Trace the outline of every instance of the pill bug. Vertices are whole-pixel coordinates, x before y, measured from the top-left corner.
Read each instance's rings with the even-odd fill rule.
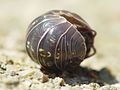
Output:
[[[62,71],[66,69],[66,68],[78,66],[83,60],[89,57],[90,57],[96,53],[96,49],[94,47],[94,37],[96,36],[96,32],[90,28],[90,27],[86,21],[76,14],[65,10],[52,10],[38,17],[29,25],[26,37],[26,50],[31,59],[41,65],[41,67],[46,69],[55,71],[60,70]]]

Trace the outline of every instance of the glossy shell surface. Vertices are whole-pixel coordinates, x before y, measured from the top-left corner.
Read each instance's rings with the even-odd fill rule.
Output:
[[[28,54],[31,58],[31,59],[39,64],[41,64],[42,67],[50,69],[56,68],[61,70],[73,63],[73,65],[79,65],[81,61],[85,59],[87,49],[86,46],[85,39],[82,34],[78,31],[77,27],[90,28],[88,24],[79,16],[76,14],[72,13],[68,11],[62,10],[54,10],[40,16],[37,18],[29,25],[27,34],[26,39],[26,49]]]

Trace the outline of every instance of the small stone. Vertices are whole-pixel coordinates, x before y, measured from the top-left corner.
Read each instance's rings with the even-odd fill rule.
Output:
[[[64,80],[62,78],[58,77],[56,77],[53,81],[54,85],[57,86],[64,86]]]
[[[38,70],[35,70],[35,72],[33,76],[34,79],[40,80],[41,79],[40,75],[41,77],[43,73],[41,72],[40,72],[39,68]]]
[[[68,85],[64,86],[66,87],[61,87],[60,90],[72,90],[72,87]]]
[[[48,82],[47,81],[49,80],[48,75],[43,74],[42,79],[41,77],[42,83]]]
[[[110,86],[112,86],[120,89],[120,83],[116,84]]]
[[[96,89],[101,88],[99,87],[101,86],[96,83],[90,83],[90,85],[89,83],[90,87],[94,88],[92,89]]]
[[[8,86],[12,86],[11,85],[17,86],[19,84],[19,80],[17,79],[8,79],[3,82]]]
[[[5,72],[4,71],[0,71],[0,74],[4,74]]]
[[[5,71],[6,69],[6,65],[4,64],[0,64],[0,68]]]
[[[14,71],[11,71],[11,74],[9,75],[14,76],[19,74]]]
[[[83,84],[80,86],[80,90],[93,90],[90,86],[86,84]]]
[[[60,83],[60,86],[64,86],[64,82],[65,83],[63,79],[62,79]]]
[[[9,64],[13,65],[14,64],[13,60],[9,60],[8,59],[7,64]]]
[[[120,90],[116,88],[116,87],[108,85],[104,86],[103,86],[98,90]]]
[[[63,86],[64,84],[64,80],[62,78],[56,77],[58,78],[55,78],[56,83],[58,83],[58,85]]]
[[[79,85],[76,85],[71,88],[74,90],[81,90]]]
[[[31,86],[32,82],[31,80],[27,80],[21,83],[24,84],[26,88],[29,88]]]
[[[26,70],[25,70],[18,73],[22,78],[26,78],[31,76],[36,72],[34,70],[30,69]]]

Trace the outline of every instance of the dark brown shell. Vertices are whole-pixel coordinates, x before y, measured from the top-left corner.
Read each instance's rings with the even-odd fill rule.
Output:
[[[75,65],[77,66],[86,58],[94,54],[95,52],[94,46],[93,45],[95,34],[96,34],[82,18],[76,14],[68,11],[62,10],[53,10],[49,12],[42,15],[37,18],[29,25],[28,30],[26,41],[26,49],[28,54],[31,58],[34,61],[42,65],[44,68],[52,70],[57,69],[62,70],[66,68],[68,66],[72,65],[71,67]],[[91,55],[90,52],[92,47],[94,52]]]

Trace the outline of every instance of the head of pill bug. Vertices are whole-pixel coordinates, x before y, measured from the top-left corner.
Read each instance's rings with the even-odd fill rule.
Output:
[[[83,60],[94,55],[96,53],[96,49],[94,47],[94,39],[96,35],[96,32],[90,28],[90,27],[87,22],[78,15],[74,13],[64,10],[52,10],[42,15],[37,18],[29,25],[28,30],[26,37],[26,48],[27,52],[31,59],[41,65],[42,71],[47,71],[56,72],[58,73],[67,70],[73,70],[70,68],[74,68],[78,67]]]

